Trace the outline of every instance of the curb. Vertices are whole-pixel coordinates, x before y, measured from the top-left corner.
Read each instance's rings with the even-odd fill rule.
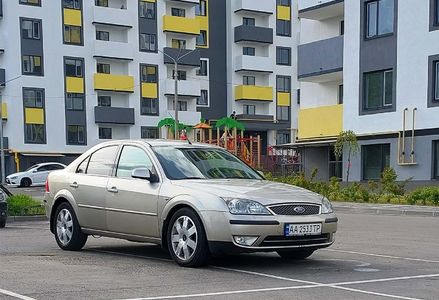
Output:
[[[414,206],[399,206],[397,205],[393,206],[383,205],[383,208],[378,205],[370,206],[366,204],[355,204],[353,205],[348,203],[344,204],[337,204],[336,202],[332,202],[333,206],[335,212],[356,213],[360,214],[365,213],[381,215],[408,216],[438,217],[439,217],[439,208],[432,207]]]
[[[7,223],[19,222],[38,221],[46,221],[48,220],[46,216],[40,215],[42,216],[36,215],[38,216],[8,216],[7,221]]]

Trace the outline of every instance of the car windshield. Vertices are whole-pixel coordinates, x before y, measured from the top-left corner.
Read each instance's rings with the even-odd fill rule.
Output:
[[[33,169],[38,167],[40,165],[34,165],[30,167],[25,171],[29,171]]]
[[[237,158],[229,153],[220,149],[206,148],[185,148],[163,147],[154,147],[153,149],[157,156],[168,178],[172,180],[197,179],[229,179],[233,178],[240,179],[254,179],[263,180],[262,176]]]

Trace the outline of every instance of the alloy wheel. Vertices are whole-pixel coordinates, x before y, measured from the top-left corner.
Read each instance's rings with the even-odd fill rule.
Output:
[[[71,213],[66,209],[62,209],[59,213],[57,217],[56,224],[56,232],[58,239],[63,246],[67,246],[71,240],[72,239],[73,231],[73,221]]]
[[[181,216],[174,222],[171,233],[171,242],[174,253],[179,259],[183,261],[187,261],[191,259],[195,252],[197,248],[198,238],[198,233],[195,225],[192,219],[187,216]]]

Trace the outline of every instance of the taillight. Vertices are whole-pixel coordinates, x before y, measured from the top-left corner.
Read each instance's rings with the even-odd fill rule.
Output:
[[[45,184],[45,191],[48,192],[49,192],[49,178],[47,178]]]

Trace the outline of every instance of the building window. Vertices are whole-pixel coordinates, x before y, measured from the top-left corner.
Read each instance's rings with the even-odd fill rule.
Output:
[[[172,39],[172,48],[179,49],[186,49],[186,40],[176,39]]]
[[[338,104],[343,104],[343,98],[344,94],[343,85],[339,85],[338,88]]]
[[[276,83],[277,92],[291,93],[291,77],[289,76],[277,76],[277,85]]]
[[[63,0],[63,6],[64,8],[75,9],[81,9],[81,0]]]
[[[141,78],[142,82],[151,83],[157,83],[157,66],[149,65],[142,65],[141,68]]]
[[[42,76],[42,60],[41,56],[37,56],[23,55],[22,59],[23,69],[23,75],[33,75]]]
[[[255,76],[243,76],[243,85],[253,85],[254,87],[255,83]]]
[[[109,32],[105,31],[101,31],[97,30],[96,33],[96,40],[107,41],[109,41]]]
[[[69,59],[65,59],[65,75],[68,77],[83,77],[83,60],[81,59],[67,58]]]
[[[439,0],[434,0],[434,24],[435,26],[439,26]]]
[[[291,35],[291,22],[288,20],[279,20],[279,18],[276,22],[276,32],[277,36],[285,36],[290,37]]]
[[[171,8],[171,15],[174,16],[180,17],[184,17],[186,16],[185,11],[184,9],[176,8]]]
[[[197,46],[207,46],[207,31],[203,30],[201,30],[200,33],[201,34],[197,36],[196,43]]]
[[[85,145],[85,127],[82,125],[68,125],[67,128],[67,143],[70,145]]]
[[[178,70],[177,72],[177,76],[178,80],[187,80],[187,73],[186,71]],[[172,79],[175,79],[175,70],[172,70]]]
[[[290,6],[290,0],[277,0],[277,5],[282,6]]]
[[[159,139],[159,129],[156,127],[150,127],[142,126],[141,129],[141,138],[144,139]]]
[[[206,106],[208,106],[208,91],[206,90],[201,90],[201,96],[199,97],[197,97],[197,105]]]
[[[297,104],[300,105],[300,101],[301,95],[300,89],[298,89],[297,92]]]
[[[437,140],[438,141],[433,141],[433,153],[434,151],[433,157],[434,161],[433,166],[434,169],[433,174],[433,178],[435,179],[439,179],[439,141]]]
[[[142,98],[141,101],[141,115],[158,115],[158,99],[154,98]]]
[[[37,20],[30,20],[22,19],[21,22],[21,28],[22,38],[27,39],[34,39],[39,40],[41,37],[41,21]]]
[[[254,105],[243,105],[243,113],[246,115],[255,115],[256,113],[256,106]]]
[[[333,178],[334,177],[341,181],[343,176],[343,157],[342,154],[340,158],[335,155],[335,148],[330,146],[329,151],[329,178]]]
[[[19,0],[20,5],[21,4],[30,5],[37,6],[41,6],[41,0]]]
[[[112,128],[99,127],[99,139],[112,139]]]
[[[284,121],[289,121],[290,117],[290,107],[288,106],[277,106],[277,120]]]
[[[362,154],[363,176],[363,180],[377,180],[381,178],[381,174],[384,170],[386,168],[390,167],[390,144],[379,144],[377,145],[368,145],[362,147]]]
[[[78,111],[83,111],[84,109],[84,96],[83,94],[71,93],[67,93],[66,98],[66,108],[67,110]]]
[[[290,132],[286,131],[278,131],[276,137],[276,144],[279,145],[287,144],[291,142],[291,136]]]
[[[42,124],[25,124],[25,143],[38,144],[45,144],[45,126]]]
[[[111,96],[98,96],[98,106],[105,107],[111,107]]]
[[[364,81],[365,85],[364,94],[364,109],[380,109],[392,106],[393,102],[393,70],[386,70],[388,71],[383,71],[367,73],[364,74]]]
[[[156,51],[157,49],[156,35],[154,34],[149,34],[141,33],[140,36],[140,50],[143,51]]]
[[[255,19],[253,18],[243,17],[243,25],[246,26],[255,26]]]
[[[81,27],[77,26],[68,25],[64,25],[64,43],[71,44],[82,44],[82,32]]]
[[[178,101],[177,103],[177,107],[178,111],[187,111],[187,102],[185,101]]]
[[[110,64],[101,63],[97,63],[97,73],[108,74],[110,74]]]
[[[43,108],[44,96],[44,91],[43,89],[29,88],[23,88],[23,102],[25,107],[30,108]]]
[[[199,6],[198,4],[196,7],[195,15],[196,14],[198,16],[206,16],[207,14],[207,9],[206,0],[200,0]]]
[[[243,55],[251,56],[255,56],[255,48],[253,47],[243,47]]]
[[[200,67],[201,68],[197,69],[196,74],[198,76],[207,76],[208,74],[208,61],[206,60],[200,60]]]
[[[281,47],[277,47],[276,50],[276,61],[277,65],[284,65],[291,66],[291,48]]]
[[[156,5],[155,3],[142,1],[140,0],[139,3],[139,13],[141,18],[151,19],[155,19],[156,17]]]
[[[344,34],[345,27],[344,20],[343,20],[341,21],[340,22],[340,36],[343,36]]]
[[[435,101],[439,101],[439,61],[435,61],[434,60],[433,65],[434,75],[433,73],[434,80],[434,85],[433,100]]]
[[[371,38],[393,33],[394,27],[394,0],[378,0],[374,1],[366,2],[366,38]]]
[[[95,0],[95,6],[106,7],[108,7],[108,0]]]

